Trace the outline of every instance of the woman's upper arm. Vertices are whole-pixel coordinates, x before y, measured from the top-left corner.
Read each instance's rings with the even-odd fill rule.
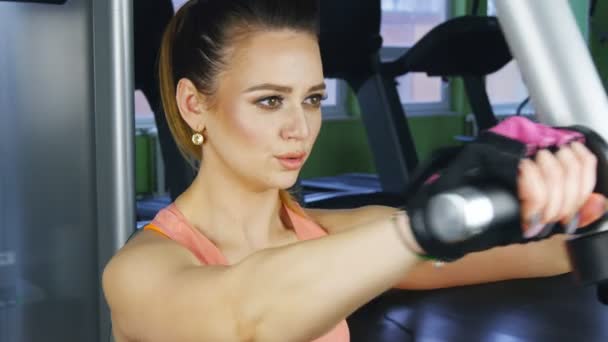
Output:
[[[356,226],[384,218],[385,218],[393,213],[398,209],[392,207],[377,205],[370,205],[352,209],[304,209],[307,214],[316,222],[319,224],[330,234],[338,233],[349,229]]]
[[[124,249],[111,260],[104,270],[102,282],[105,297],[111,309],[113,324],[124,334],[134,340],[158,341],[181,340],[238,340],[239,328],[233,313],[227,285],[224,274],[227,267],[198,265],[191,254],[171,241],[166,240]],[[201,315],[205,312],[213,312],[213,315]]]

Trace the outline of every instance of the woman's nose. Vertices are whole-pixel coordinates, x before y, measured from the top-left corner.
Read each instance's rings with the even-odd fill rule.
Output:
[[[300,107],[291,111],[288,122],[283,130],[283,134],[282,135],[284,139],[304,139],[308,137],[310,133],[310,129],[309,125],[308,118],[304,109]]]

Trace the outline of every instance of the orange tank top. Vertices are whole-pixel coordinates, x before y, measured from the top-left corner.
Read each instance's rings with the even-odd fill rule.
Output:
[[[203,265],[229,265],[228,261],[217,247],[198,230],[191,226],[175,204],[171,204],[159,212],[151,223],[143,228],[146,230],[152,230],[157,232],[189,249]],[[306,240],[319,238],[327,235],[326,231],[310,219],[299,215],[284,205],[284,207],[294,228],[296,236],[300,240]],[[323,336],[312,342],[349,342],[350,338],[347,322],[343,320],[335,327]]]

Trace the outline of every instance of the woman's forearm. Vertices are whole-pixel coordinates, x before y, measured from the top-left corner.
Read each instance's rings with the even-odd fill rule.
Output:
[[[499,247],[484,251],[470,254],[454,262],[444,264],[440,267],[436,267],[433,262],[425,262],[415,265],[401,281],[396,284],[395,288],[415,290],[434,289],[494,282],[503,280],[551,276],[568,273],[571,269],[564,243],[565,235],[557,235],[548,239],[529,243]]]

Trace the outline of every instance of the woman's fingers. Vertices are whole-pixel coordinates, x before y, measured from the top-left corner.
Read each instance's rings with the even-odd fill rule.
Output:
[[[544,223],[555,222],[558,220],[564,196],[564,192],[565,170],[563,169],[561,164],[553,154],[547,150],[542,150],[537,153],[535,160],[536,165],[539,167],[544,181],[546,194],[546,201],[544,204],[544,209],[541,215],[542,216],[541,221]]]
[[[580,217],[579,223],[579,227],[584,227],[590,224],[595,221],[601,217],[606,213],[607,209],[607,202],[606,198],[602,195],[596,193],[592,193],[581,208],[579,213]]]
[[[522,217],[524,229],[524,236],[530,238],[540,233],[546,224],[559,221],[567,227],[576,228],[573,224],[577,226],[584,226],[602,216],[605,211],[606,203],[605,197],[598,195],[591,196],[596,180],[596,170],[597,158],[582,144],[577,142],[562,148],[557,153],[553,154],[546,150],[538,152],[534,161],[527,159],[521,161],[518,182],[518,192],[522,208]]]
[[[585,198],[591,194],[591,191],[587,192],[581,188],[582,178],[582,165],[573,150],[568,147],[563,147],[554,155],[559,163],[562,171],[562,178],[555,186],[561,187],[562,191],[561,196],[561,203],[555,220],[568,225],[573,219],[582,205]]]
[[[597,157],[581,143],[577,142],[571,144],[572,151],[576,157],[581,168],[580,181],[579,180],[580,188],[578,203],[578,208],[582,207],[587,201],[590,195],[595,187],[597,175]]]
[[[529,159],[525,159],[520,162],[519,168],[518,187],[518,193],[521,204],[521,212],[524,231],[524,236],[529,238],[538,234],[542,229],[544,225],[541,221],[543,212],[546,205],[547,199],[546,185],[539,167],[534,162]]]

